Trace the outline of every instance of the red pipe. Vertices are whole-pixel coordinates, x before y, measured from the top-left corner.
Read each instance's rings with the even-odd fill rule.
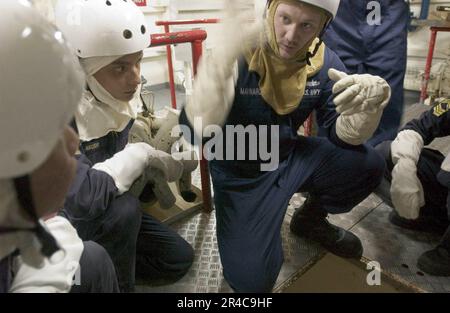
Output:
[[[174,78],[173,63],[171,45],[167,45],[166,48],[168,65],[169,77],[169,85],[170,89],[171,99],[172,108],[176,109],[177,107],[176,98],[175,83]],[[164,26],[165,32],[165,33],[169,33],[170,32],[168,24]]]
[[[207,35],[204,30],[194,30],[190,31],[186,31],[169,33],[159,34],[155,34],[151,35],[151,43],[150,47],[154,47],[173,44],[193,42],[197,40],[202,41],[206,39]]]
[[[427,89],[430,77],[430,75],[435,46],[437,34],[437,32],[441,31],[448,32],[450,31],[450,27],[430,27],[431,34],[430,39],[428,52],[425,69],[424,78],[422,81],[420,100],[420,103],[423,104],[428,95],[427,94]]]
[[[203,203],[203,207],[204,211],[208,213],[212,212],[212,201],[210,181],[210,177],[208,163],[204,155],[203,150],[203,146],[201,143],[200,150],[202,156],[200,160],[200,170],[202,190]],[[202,40],[196,40],[192,42],[192,48],[193,68],[194,76],[197,74],[197,70],[200,59],[202,55]]]
[[[420,102],[422,105],[427,97],[427,89],[430,76],[430,74],[432,62],[434,51],[437,33],[437,31],[432,29],[431,30],[431,34],[426,62],[425,71],[424,77],[422,81],[420,100]]]
[[[173,63],[171,47],[168,45],[166,48],[167,54],[167,58],[169,77],[169,85],[170,89],[171,99],[172,108],[176,109],[177,108],[175,87],[174,76]],[[164,26],[164,33],[170,33],[169,25],[175,25],[198,24],[217,23],[220,21],[217,19],[198,19],[194,20],[188,20],[166,21],[157,21],[154,23],[158,26]]]
[[[202,55],[202,41],[200,40],[196,40],[192,42],[192,51],[193,63],[193,67],[194,77],[197,73],[197,69],[199,62],[200,58]]]
[[[207,35],[204,30],[194,30],[190,31],[160,34],[155,34],[151,36],[151,43],[150,47],[154,47],[158,46],[167,45],[169,71],[172,67],[170,45],[177,43],[185,43],[190,42],[192,51],[193,65],[194,76],[196,75],[199,62],[202,55],[202,42],[206,39]],[[200,145],[200,150],[202,154],[200,161],[200,169],[203,203],[203,210],[208,213],[212,211],[211,190],[208,163],[203,154],[203,147]],[[172,94],[172,88],[171,89],[171,96],[173,95],[172,101],[174,101],[175,93]],[[169,78],[173,79],[173,74],[170,76],[171,70],[169,73]],[[173,80],[172,80],[170,85],[174,87]]]
[[[191,20],[186,20],[166,21],[157,21],[154,23],[158,26],[178,25],[195,24],[204,24],[217,23],[221,20],[217,19],[195,19]]]
[[[165,34],[157,34],[151,35],[151,47],[157,46],[166,45],[167,59],[168,64],[169,80],[171,99],[172,108],[177,109],[174,75],[172,57],[171,44],[190,42],[197,40],[201,41],[206,39],[207,33],[203,30],[197,30],[169,33],[169,25],[164,25],[165,30]]]

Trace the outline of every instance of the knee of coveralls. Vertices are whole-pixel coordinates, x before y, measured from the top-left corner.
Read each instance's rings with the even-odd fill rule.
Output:
[[[153,283],[164,283],[177,280],[184,276],[190,268],[194,259],[194,251],[190,244],[176,232],[149,215],[144,213],[142,219],[141,227],[137,242],[136,271],[136,276],[141,279],[150,281]]]
[[[224,277],[235,292],[271,292],[277,278],[283,262],[283,256],[280,227],[276,225],[281,223],[276,219],[269,216],[262,216],[256,212],[253,216],[253,220],[254,224],[239,221],[240,216],[230,213],[226,207],[222,207],[224,201],[218,201],[221,197],[216,197],[218,193],[215,193],[215,199],[217,226],[216,230],[220,257],[223,268]],[[265,223],[270,223],[272,227],[264,227]],[[277,211],[278,207],[272,206],[273,211]],[[242,210],[246,209],[244,203]]]
[[[245,177],[226,166],[211,161],[210,170],[213,183],[216,220],[216,231],[220,256],[223,267],[224,276],[232,288],[238,292],[269,292],[273,287],[283,262],[283,255],[281,237],[281,228],[291,195],[288,187],[287,178],[282,179],[285,183],[280,183],[282,171],[287,169],[288,162],[282,162],[277,170],[267,172],[254,176]]]
[[[243,244],[244,239],[240,242],[236,242],[235,245],[229,244],[227,246],[219,243],[221,259],[224,277],[235,292],[248,293],[271,292],[280,271],[284,259],[282,250],[281,241],[278,248],[270,255],[265,255],[262,253],[258,253],[258,247],[254,247],[250,249],[241,249],[235,250],[234,247]]]
[[[108,252],[114,263],[121,291],[129,292],[134,290],[135,276],[136,248],[136,244],[141,222],[141,210],[140,205],[137,199],[128,193],[125,193],[112,201],[101,220],[97,222],[101,224],[93,239],[93,240],[102,245]]]
[[[103,241],[110,239],[115,246],[121,246],[125,243],[131,243],[135,246],[141,222],[142,213],[139,201],[135,197],[128,193],[124,193],[124,194],[114,199],[108,207],[105,215],[101,221],[101,226],[97,232],[96,237],[102,237]]]
[[[172,248],[171,253],[161,255],[159,259],[160,263],[161,276],[175,281],[182,278],[189,270],[194,260],[194,251],[191,245],[174,231],[174,238],[172,244]]]
[[[366,145],[355,148],[358,153],[351,154],[351,159],[347,157],[340,158],[338,162],[348,162],[352,164],[347,173],[348,181],[344,183],[338,181],[339,178],[333,178],[331,173],[328,180],[338,182],[331,192],[323,192],[312,190],[311,195],[317,197],[321,205],[328,213],[335,214],[347,213],[348,212],[373,192],[381,182],[385,171],[386,165],[384,158],[371,147]],[[339,166],[339,163],[334,165]]]
[[[229,198],[229,194],[218,189],[217,184],[214,184],[214,200],[216,211],[216,229],[219,252],[225,278],[235,292],[270,292],[277,278],[283,262],[283,254],[281,240],[280,227],[276,225],[282,223],[276,219],[269,216],[263,216],[256,211],[243,219],[239,214],[251,208],[242,198],[236,197]],[[229,202],[235,200],[242,204],[237,213],[228,208],[234,204]],[[275,215],[279,208],[268,203]],[[252,219],[253,224],[244,222],[247,218]],[[240,192],[232,192],[235,196]],[[275,201],[273,196],[269,201]],[[265,227],[266,222],[271,227]]]
[[[115,269],[109,255],[103,247],[92,241],[83,242],[84,248],[80,261],[80,265],[79,272],[75,274],[75,283],[70,292],[73,293],[112,293],[119,292],[119,289]]]

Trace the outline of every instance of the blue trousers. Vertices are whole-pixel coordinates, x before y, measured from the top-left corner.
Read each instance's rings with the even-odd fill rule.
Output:
[[[234,290],[240,292],[269,292],[273,287],[283,262],[282,242],[280,231],[289,201],[294,193],[301,191],[309,192],[319,201],[322,207],[330,213],[334,214],[347,212],[364,199],[375,189],[381,180],[385,166],[384,160],[370,146],[360,146],[349,149],[344,149],[335,145],[325,138],[299,138],[294,150],[287,159],[281,162],[277,170],[263,173],[255,178],[245,178],[230,171],[214,162],[210,164],[213,183],[217,223],[217,240],[225,278]]]
[[[142,212],[138,200],[129,194],[125,193],[113,200],[103,215],[93,220],[79,218],[70,220],[83,240],[92,240],[104,247],[109,254],[115,266],[121,292],[129,292],[134,290],[135,276],[146,283],[158,284],[172,282],[182,277],[189,269],[193,261],[194,256],[192,247],[180,236],[174,231],[151,216]]]
[[[113,263],[105,249],[96,243],[91,241],[83,242],[84,248],[80,261],[80,284],[72,287],[70,291],[72,293],[115,293],[119,292],[119,288]]]

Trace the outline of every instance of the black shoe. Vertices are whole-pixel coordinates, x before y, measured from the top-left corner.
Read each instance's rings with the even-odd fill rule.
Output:
[[[359,238],[352,233],[344,229],[329,223],[325,216],[328,214],[319,207],[312,207],[307,200],[293,215],[290,225],[290,229],[295,235],[318,242],[325,248],[332,253],[339,256],[347,258],[361,258],[363,251],[363,247]]]
[[[153,191],[153,185],[148,183],[145,186],[139,197],[140,202],[147,203],[148,203],[156,199],[156,197]]]
[[[448,226],[448,221],[442,221],[436,218],[429,216],[419,216],[419,218],[412,220],[401,217],[395,210],[392,210],[389,215],[389,219],[391,223],[395,225],[400,227],[417,231],[420,231],[442,235],[445,231]]]
[[[420,270],[428,274],[435,276],[450,276],[450,251],[442,246],[438,246],[431,250],[427,251],[420,256],[417,262],[417,265]]]
[[[187,202],[194,202],[196,200],[197,196],[193,191],[189,190],[185,191],[181,191],[181,195],[183,199]]]

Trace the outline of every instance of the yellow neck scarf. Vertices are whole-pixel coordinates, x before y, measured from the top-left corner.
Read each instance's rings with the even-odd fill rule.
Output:
[[[298,1],[294,0],[274,0],[269,7],[266,22],[266,26],[268,35],[267,42],[254,49],[248,50],[244,55],[249,66],[249,70],[257,72],[260,76],[259,85],[263,99],[274,109],[277,114],[282,115],[288,114],[294,111],[299,105],[304,94],[307,78],[316,74],[323,67],[325,46],[322,42],[313,58],[310,58],[310,65],[306,64],[306,58],[308,51],[312,53],[318,42],[318,33],[301,49],[297,53],[292,59],[287,60],[280,57],[274,26],[275,13],[277,8],[280,3],[298,5]],[[325,25],[327,17],[324,12],[322,19],[322,25]]]

